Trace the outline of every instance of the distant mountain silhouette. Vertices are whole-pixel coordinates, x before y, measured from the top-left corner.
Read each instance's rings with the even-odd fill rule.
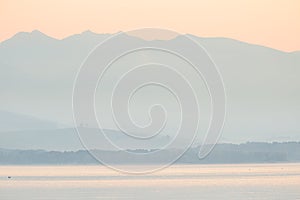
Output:
[[[267,141],[288,141],[300,139],[300,112],[299,108],[300,96],[300,55],[299,51],[288,53],[261,46],[226,38],[205,38],[188,35],[205,47],[208,52],[219,68],[224,80],[228,100],[227,105],[227,119],[221,141],[228,142]],[[0,90],[1,94],[0,109],[18,113],[25,113],[42,118],[46,118],[61,124],[73,125],[71,100],[74,80],[80,65],[92,49],[111,34],[98,34],[88,31],[59,40],[48,36],[36,30],[30,33],[24,32],[19,33],[7,40],[0,43]],[[0,142],[7,138],[5,133],[12,124],[0,125]],[[44,126],[43,122],[30,125],[32,129],[39,129]],[[180,42],[180,36],[167,42],[173,43]],[[128,36],[131,40],[141,41],[141,39]]]
[[[42,120],[35,117],[29,116],[23,114],[19,114],[6,111],[0,111],[0,122],[1,120],[0,127],[1,132],[9,132],[18,131],[47,130],[56,129],[62,127],[63,127],[63,125],[53,122],[45,120]]]
[[[71,128],[51,129],[46,129],[34,130],[14,131],[0,132],[0,148],[12,149],[31,150],[41,149],[49,151],[71,151],[84,150],[85,148],[80,141],[80,137],[77,132],[75,128]],[[160,148],[169,141],[168,137],[159,136],[156,140],[150,144],[142,140],[132,140],[126,135],[121,132],[112,130],[104,129],[106,130],[102,130],[107,137],[117,145],[121,148],[130,149],[148,148],[151,149],[156,148]],[[79,127],[80,133],[90,138],[90,142],[88,148],[90,149],[113,150],[105,141],[105,136],[101,134],[100,129],[87,128]],[[43,125],[38,123],[36,126]],[[35,127],[34,125],[31,127]]]

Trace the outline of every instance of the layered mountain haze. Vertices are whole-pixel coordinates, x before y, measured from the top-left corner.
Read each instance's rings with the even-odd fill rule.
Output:
[[[59,40],[48,36],[38,31],[29,32],[21,32],[9,39],[0,43],[0,91],[1,95],[0,110],[6,110],[10,112],[1,112],[0,141],[3,148],[18,148],[27,149],[31,146],[16,140],[21,134],[30,135],[32,144],[38,144],[34,148],[56,149],[62,150],[62,143],[72,140],[72,144],[67,150],[80,149],[80,144],[74,129],[58,129],[54,124],[63,124],[63,127],[74,127],[72,111],[72,90],[76,75],[82,63],[92,49],[111,35],[107,34],[98,34],[88,31]],[[227,117],[221,141],[237,143],[251,141],[289,141],[300,140],[300,78],[300,52],[284,52],[262,46],[250,44],[228,38],[204,38],[188,35],[202,45],[207,51],[218,67],[223,78],[226,89],[227,101]],[[25,125],[18,130],[14,129],[15,124],[6,122],[10,119],[10,113],[25,113],[54,123],[45,125],[43,120],[30,123],[24,119],[24,124],[30,125],[35,132],[28,130]],[[38,139],[37,134],[44,134],[48,137],[53,134],[50,146]],[[126,46],[126,39],[147,44],[156,41],[143,41],[130,35],[123,41]],[[205,108],[208,103],[207,97],[203,97],[201,104],[204,108],[203,114],[206,115],[210,110]],[[170,44],[180,42],[182,35],[166,42]],[[203,83],[199,83],[199,88],[205,94]],[[204,127],[199,134],[202,138],[205,132]],[[114,127],[107,126],[106,129],[113,129]],[[159,95],[154,93],[153,98]]]
[[[75,128],[62,128],[58,129],[45,129],[35,130],[13,131],[7,132],[9,131],[0,132],[1,139],[0,142],[0,147],[7,149],[32,150],[39,150],[39,149],[51,151],[76,151],[85,149]],[[110,150],[114,150],[105,141],[107,137],[117,145],[122,148],[127,149],[127,148],[134,149],[154,149],[163,147],[165,143],[169,142],[169,137],[159,137],[155,139],[155,143],[150,144],[145,141],[133,141],[126,135],[118,131],[110,130],[103,129],[105,136],[99,132],[99,129],[85,128],[79,128],[81,132],[85,134],[85,137],[89,137],[92,142],[90,142],[88,148],[91,149]]]
[[[66,127],[62,124],[47,120],[43,120],[35,117],[22,114],[20,114],[4,111],[0,111],[0,122],[1,120],[0,128],[1,132],[7,132],[22,131],[43,130],[50,130],[62,128]]]

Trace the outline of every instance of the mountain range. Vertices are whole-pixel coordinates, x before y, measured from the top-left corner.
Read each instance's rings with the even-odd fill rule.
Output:
[[[72,128],[65,132],[59,128],[74,127],[72,115],[72,89],[76,74],[83,61],[92,49],[112,34],[98,34],[88,31],[59,40],[48,36],[36,30],[31,32],[21,32],[9,39],[0,43],[0,91],[1,95],[0,106],[0,117],[1,121],[0,128],[0,137],[1,145],[9,145],[13,148],[22,147],[21,143],[17,141],[20,134],[26,134],[36,144],[41,144],[40,140],[32,138],[38,130],[42,134],[53,134],[50,132],[57,132],[68,135]],[[266,47],[226,38],[205,38],[188,35],[205,47],[218,67],[224,81],[227,97],[227,117],[221,141],[238,143],[249,141],[283,141],[300,140],[300,78],[300,52],[284,52]],[[175,42],[181,38],[176,37],[169,42]],[[72,149],[77,149],[77,142],[74,142]],[[134,40],[142,40],[131,36],[127,36]],[[51,145],[51,149],[62,149]],[[71,135],[76,136],[75,131]],[[36,146],[37,149],[44,146]],[[200,134],[205,134],[203,130]]]

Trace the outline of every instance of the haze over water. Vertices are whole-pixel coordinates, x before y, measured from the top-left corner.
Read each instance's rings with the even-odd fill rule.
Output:
[[[207,199],[211,200],[222,199],[250,199],[254,200],[259,199],[300,199],[300,164],[241,164],[239,165],[175,165],[155,173],[144,175],[130,175],[117,172],[110,169],[104,166],[0,166],[0,199],[3,200],[63,199],[61,200],[70,199],[76,200],[83,199],[87,200],[92,199],[153,199],[157,198],[162,199]],[[11,179],[7,178],[11,175]]]

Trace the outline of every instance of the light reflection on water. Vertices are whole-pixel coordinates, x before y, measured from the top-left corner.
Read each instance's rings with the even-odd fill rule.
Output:
[[[103,166],[0,166],[0,200],[63,199],[144,199],[241,199],[300,199],[300,164],[244,164],[242,165],[176,165],[155,173],[146,175],[132,175],[124,174],[114,171]],[[8,180],[8,176],[13,177]]]

